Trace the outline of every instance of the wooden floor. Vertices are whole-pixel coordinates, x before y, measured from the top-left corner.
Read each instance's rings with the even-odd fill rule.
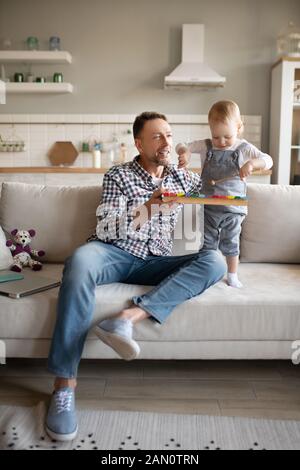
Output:
[[[79,373],[79,379],[76,397],[78,407],[83,408],[143,411],[154,412],[183,413],[263,418],[300,420],[300,367],[286,361],[136,361],[129,363],[122,361],[98,361],[82,361]],[[48,400],[52,390],[53,377],[46,371],[46,360],[15,360],[9,359],[6,365],[0,365],[0,404],[33,405],[42,400]]]

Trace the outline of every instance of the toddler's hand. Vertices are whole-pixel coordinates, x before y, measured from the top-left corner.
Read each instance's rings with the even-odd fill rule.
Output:
[[[243,180],[248,177],[251,176],[254,170],[254,167],[251,161],[247,161],[240,169],[240,178]]]
[[[187,145],[183,143],[178,143],[175,149],[177,154],[178,154],[178,167],[179,169],[187,167],[190,161],[191,155]]]
[[[190,153],[188,151],[182,152],[184,153],[179,154],[178,159],[178,167],[179,169],[183,168],[187,168],[189,164],[190,160]]]

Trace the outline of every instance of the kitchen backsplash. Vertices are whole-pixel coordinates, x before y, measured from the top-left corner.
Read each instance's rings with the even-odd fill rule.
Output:
[[[53,144],[57,141],[71,141],[80,153],[74,163],[74,167],[92,167],[92,156],[90,152],[82,152],[82,143],[97,140],[101,141],[108,146],[114,142],[116,146],[125,143],[127,148],[127,160],[131,160],[137,152],[133,142],[132,127],[135,115],[52,115],[9,115],[1,114],[0,119],[0,135],[3,140],[14,138],[25,141],[25,151],[0,152],[0,167],[30,167],[51,166],[47,154]],[[172,128],[174,143],[191,141],[196,139],[209,137],[209,129],[206,115],[167,115]],[[244,116],[245,130],[244,137],[260,149],[261,141],[261,116]],[[103,167],[110,166],[109,159],[105,153],[103,159]],[[194,155],[191,163],[193,167],[199,166],[198,157]],[[119,155],[115,151],[116,161]],[[173,159],[175,159],[175,154],[173,150]]]

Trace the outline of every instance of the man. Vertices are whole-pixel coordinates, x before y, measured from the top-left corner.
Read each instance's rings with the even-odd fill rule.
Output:
[[[47,433],[58,441],[74,440],[78,429],[75,408],[75,393],[77,369],[80,361],[86,336],[90,328],[95,304],[95,292],[96,286],[117,282],[157,286],[147,294],[132,298],[132,306],[112,318],[101,321],[94,330],[101,340],[111,347],[126,361],[137,358],[141,349],[132,337],[133,326],[141,320],[150,319],[162,324],[177,305],[201,293],[222,278],[225,272],[225,263],[217,251],[205,251],[185,256],[171,256],[172,248],[171,236],[182,206],[175,201],[167,208],[161,197],[165,190],[177,193],[198,191],[202,183],[199,176],[170,164],[172,145],[172,132],[165,116],[157,113],[144,113],[136,118],[133,128],[135,144],[140,154],[132,162],[112,168],[104,177],[102,202],[97,211],[98,222],[95,235],[66,260],[58,302],[57,318],[49,358],[49,370],[56,375],[53,393],[46,424]]]

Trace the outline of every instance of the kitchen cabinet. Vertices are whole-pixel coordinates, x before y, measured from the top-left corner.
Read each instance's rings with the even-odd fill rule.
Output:
[[[272,182],[276,184],[300,184],[300,103],[295,101],[294,92],[294,88],[295,82],[300,80],[300,59],[283,57],[272,67],[271,102],[270,133],[270,153],[274,160],[273,175]]]

